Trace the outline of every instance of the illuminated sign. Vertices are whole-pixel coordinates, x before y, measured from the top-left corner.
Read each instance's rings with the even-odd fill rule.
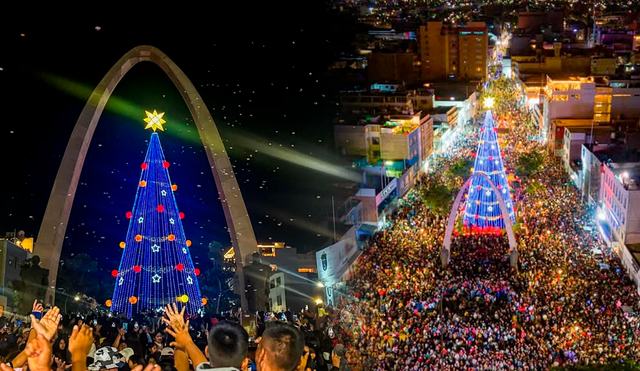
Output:
[[[298,268],[298,272],[301,273],[317,273],[317,269],[313,268]]]

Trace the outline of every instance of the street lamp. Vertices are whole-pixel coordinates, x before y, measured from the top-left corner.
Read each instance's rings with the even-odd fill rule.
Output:
[[[80,296],[79,295],[75,295],[74,299],[75,301],[79,301],[80,300]]]
[[[318,282],[317,285],[317,287],[324,288],[325,286],[322,282]]]
[[[316,305],[319,305],[323,303],[323,300],[319,298],[318,297],[315,301]]]

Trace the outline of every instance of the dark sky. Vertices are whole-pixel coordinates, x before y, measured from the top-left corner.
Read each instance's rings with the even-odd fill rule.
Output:
[[[338,28],[322,2],[301,2],[284,12],[285,4],[245,3],[210,9],[161,9],[145,12],[126,11],[127,16],[110,17],[97,12],[90,16],[34,18],[20,14],[0,26],[0,109],[1,166],[3,173],[0,196],[0,232],[22,229],[36,237],[59,163],[74,125],[91,91],[112,65],[131,48],[143,44],[156,46],[174,60],[198,88],[211,112],[228,149],[259,241],[282,241],[306,251],[327,241],[326,218],[331,209],[331,184],[341,180],[316,170],[318,164],[341,165],[333,150],[331,119],[337,114],[336,92],[327,75],[327,67],[340,43],[350,38]],[[160,136],[167,160],[171,162],[170,177],[179,187],[176,197],[179,209],[186,214],[184,224],[187,237],[193,240],[192,255],[197,264],[206,269],[206,245],[213,240],[229,245],[226,225],[211,172],[188,110],[171,81],[154,65],[141,63],[134,67],[116,89],[98,125],[85,162],[70,219],[62,257],[84,251],[99,259],[104,273],[117,268],[122,253],[117,244],[125,238],[128,222],[124,214],[131,209],[150,132],[144,130],[144,108],[166,111],[167,131]]]

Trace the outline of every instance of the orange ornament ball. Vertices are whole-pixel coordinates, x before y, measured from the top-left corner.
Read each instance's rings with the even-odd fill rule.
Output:
[[[107,307],[111,307],[112,305],[112,300],[108,299],[110,300],[106,300],[105,304]]]
[[[147,183],[145,180],[141,180],[143,181],[140,181],[140,187],[146,187]]]
[[[191,240],[186,240],[186,244],[189,248],[192,244]]]
[[[206,298],[202,298],[202,304],[203,306],[207,305],[208,301],[208,299]]]
[[[135,241],[140,242],[142,241],[142,236],[140,235],[136,235],[135,237]]]
[[[172,241],[176,240],[175,239],[175,235],[171,234],[167,237],[167,240]]]
[[[177,191],[178,187],[176,184],[173,184],[172,186],[172,190],[175,191]]]
[[[138,298],[134,296],[132,296],[129,298],[129,302],[133,305],[134,305],[138,302]]]
[[[126,245],[124,241],[122,241],[119,243],[119,247],[123,249],[124,249]]]

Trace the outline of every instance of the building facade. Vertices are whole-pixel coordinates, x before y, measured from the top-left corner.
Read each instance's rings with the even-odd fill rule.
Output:
[[[429,22],[419,27],[418,40],[421,79],[430,81],[447,79],[480,80],[486,78],[487,72],[488,48],[488,31],[485,23],[479,22],[471,22],[463,27],[445,25],[441,22]]]

